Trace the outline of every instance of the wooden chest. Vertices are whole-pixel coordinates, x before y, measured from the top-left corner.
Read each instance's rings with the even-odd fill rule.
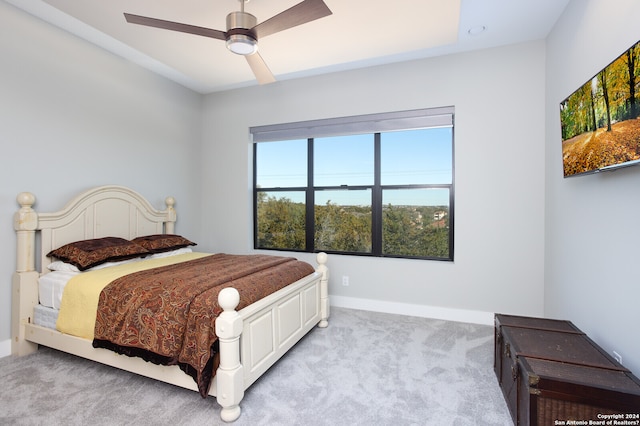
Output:
[[[534,318],[495,314],[495,347],[494,370],[513,419],[514,425],[611,424],[640,424],[640,381],[628,370],[616,361],[569,321]]]

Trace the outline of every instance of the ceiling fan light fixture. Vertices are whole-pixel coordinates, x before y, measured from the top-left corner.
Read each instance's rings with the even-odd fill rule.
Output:
[[[257,20],[254,15],[244,12],[244,4],[250,0],[238,0],[240,4],[240,11],[232,12],[226,16],[227,31],[220,30],[149,17],[124,13],[125,20],[130,23],[201,36],[218,40],[225,41],[227,48],[233,53],[244,56],[253,73],[260,84],[274,83],[275,78],[258,52],[258,39],[303,24],[313,21],[332,14],[332,13],[323,0],[304,0],[276,15],[257,25]]]
[[[235,35],[230,35],[226,41],[226,45],[228,49],[232,52],[236,54],[243,55],[250,55],[256,53],[258,49],[258,46],[256,40],[247,35],[241,34],[233,34]]]
[[[227,32],[226,47],[232,52],[243,56],[254,54],[258,49],[256,37],[250,29],[256,26],[257,20],[255,16],[243,11],[229,13],[226,18],[227,28]]]

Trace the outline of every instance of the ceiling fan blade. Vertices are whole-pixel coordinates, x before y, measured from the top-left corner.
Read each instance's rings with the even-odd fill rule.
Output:
[[[323,0],[305,0],[300,3],[280,13],[257,25],[253,28],[258,38],[264,37],[299,25],[307,23],[332,14],[330,10]]]
[[[226,33],[223,31],[196,26],[170,21],[147,17],[126,13],[124,13],[125,18],[128,23],[136,24],[170,30],[202,36],[208,37],[221,40],[226,40]]]
[[[254,74],[259,84],[267,84],[275,82],[275,78],[266,64],[263,59],[257,51],[256,53],[249,55],[245,55],[246,59]]]

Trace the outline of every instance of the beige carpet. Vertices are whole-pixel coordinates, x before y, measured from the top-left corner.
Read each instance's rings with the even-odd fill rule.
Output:
[[[247,391],[241,404],[243,411],[237,425],[513,425],[493,371],[493,327],[345,309],[333,308],[329,328],[316,328]],[[224,424],[219,418],[219,409],[214,398],[203,399],[196,393],[42,347],[38,353],[22,358],[7,357],[0,359],[0,425],[206,425]]]

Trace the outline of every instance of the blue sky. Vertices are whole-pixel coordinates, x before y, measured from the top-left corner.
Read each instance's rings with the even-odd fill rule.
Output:
[[[383,133],[381,139],[382,185],[421,184],[425,183],[440,184],[452,183],[452,152],[451,148],[452,128],[434,128],[427,129]],[[373,185],[374,143],[372,134],[323,138],[315,138],[314,143],[314,186]],[[259,143],[258,148],[258,185],[263,188],[274,187],[291,187],[306,186],[307,140],[291,140],[291,141]],[[383,204],[448,205],[448,190],[430,189],[428,190],[384,191]],[[334,190],[316,192],[316,204],[325,204],[328,199],[335,203],[347,205],[361,205],[370,204],[370,191]],[[281,194],[296,201],[301,196],[290,194]]]

